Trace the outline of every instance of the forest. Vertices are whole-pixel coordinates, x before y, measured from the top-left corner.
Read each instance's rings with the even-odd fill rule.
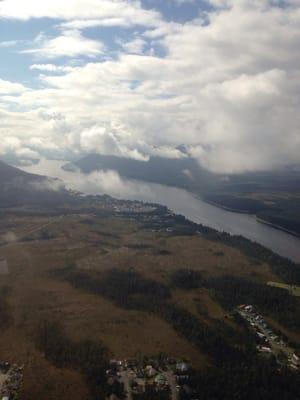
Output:
[[[108,367],[108,351],[102,343],[96,342],[89,340],[83,340],[79,342],[73,342],[68,337],[61,322],[54,320],[44,319],[39,321],[35,331],[35,342],[37,347],[45,356],[45,358],[58,368],[67,368],[77,370],[83,374],[86,380],[93,399],[104,398],[106,391],[106,376],[105,372]]]
[[[250,333],[238,334],[221,321],[217,324],[205,323],[185,309],[174,304],[170,300],[170,290],[167,286],[142,276],[133,270],[123,271],[115,269],[93,276],[85,271],[78,271],[70,267],[56,272],[56,278],[66,280],[76,287],[106,297],[120,307],[152,313],[166,321],[181,335],[207,355],[211,361],[212,366],[203,372],[195,371],[195,380],[193,385],[204,400],[228,400],[233,398],[242,400],[263,399],[272,400],[277,399],[296,400],[299,388],[299,375],[285,370],[278,371],[278,367],[273,358],[265,359],[258,356],[255,347],[256,343]],[[197,273],[194,277],[191,271],[180,270],[171,277],[171,285],[181,284],[178,278],[182,279],[184,289],[188,290],[195,287],[194,282],[198,280],[198,286],[203,285],[211,289],[218,300],[224,307],[229,309],[243,302],[252,302],[269,312],[274,308],[283,318],[285,309],[290,309],[291,315],[295,310],[296,304],[294,299],[283,292],[263,290],[261,286],[231,277],[215,278],[204,280]],[[151,394],[134,400],[150,399]],[[300,322],[296,318],[295,325]],[[181,400],[187,400],[183,396]]]

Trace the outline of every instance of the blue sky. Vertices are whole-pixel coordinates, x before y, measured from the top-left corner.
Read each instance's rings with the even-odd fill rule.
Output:
[[[12,154],[23,160],[48,156],[63,157],[70,154],[77,156],[92,152],[130,157],[146,161],[152,156],[173,157],[186,157],[178,149],[178,145],[185,144],[188,154],[209,170],[233,172],[272,168],[299,162],[300,146],[299,134],[300,80],[300,0],[70,0],[66,2],[59,0],[2,0],[0,7],[0,155]]]
[[[25,84],[31,84],[36,85],[36,73],[30,70],[30,65],[32,65],[32,55],[21,54],[21,51],[30,47],[35,38],[42,32],[48,36],[55,36],[58,32],[58,27],[63,21],[59,19],[40,18],[25,21],[15,20],[0,20],[0,36],[3,46],[0,45],[0,59],[3,60],[0,65],[0,72],[2,79],[22,81]],[[145,9],[154,10],[158,10],[166,21],[172,21],[182,23],[192,20],[202,11],[206,11],[211,8],[206,1],[199,0],[178,2],[173,0],[143,0],[142,4]],[[121,28],[117,26],[111,27],[100,27],[85,29],[85,36],[97,40],[103,41],[106,45],[113,58],[116,51],[120,50],[120,46],[116,40],[120,39],[123,41],[129,40],[139,33],[143,32],[144,27],[135,27]],[[63,65],[69,61],[62,57],[60,57],[56,60],[56,64]],[[16,45],[10,45],[4,42],[12,42],[17,41]],[[86,59],[83,56],[80,62]]]

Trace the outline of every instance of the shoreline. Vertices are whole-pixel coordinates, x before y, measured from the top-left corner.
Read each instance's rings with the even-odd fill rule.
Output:
[[[257,216],[256,217],[256,221],[265,225],[267,225],[275,229],[277,229],[287,233],[295,237],[300,238],[300,234],[296,233],[298,232],[291,231],[281,226],[265,220]]]
[[[196,197],[209,204],[223,210],[238,214],[253,216],[257,219],[255,220],[260,223],[284,232],[293,236],[297,238],[300,238],[300,233],[295,232],[288,229],[283,226],[270,222],[261,218],[256,214],[249,211],[243,211],[227,207],[211,201],[205,200],[207,199],[200,197]]]
[[[234,213],[246,215],[255,215],[255,214],[249,211],[244,210],[246,211],[238,210],[233,208],[227,207],[218,203],[216,203],[212,201],[207,200],[205,197],[197,197],[206,203],[216,207],[220,209]],[[188,193],[192,193],[192,194],[194,193],[190,192]]]

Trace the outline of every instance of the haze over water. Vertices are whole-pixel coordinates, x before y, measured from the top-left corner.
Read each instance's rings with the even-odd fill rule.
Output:
[[[236,235],[241,235],[253,241],[255,241],[272,250],[276,253],[300,263],[300,239],[284,232],[258,222],[254,216],[235,213],[218,208],[207,203],[195,197],[190,193],[184,190],[167,186],[123,179],[115,171],[101,171],[86,175],[76,172],[68,172],[61,169],[65,162],[50,160],[42,160],[38,165],[22,168],[28,172],[37,173],[61,179],[65,182],[67,188],[80,191],[86,194],[107,194],[120,199],[136,200],[159,203],[165,205],[177,214],[181,214],[190,220],[210,227]]]

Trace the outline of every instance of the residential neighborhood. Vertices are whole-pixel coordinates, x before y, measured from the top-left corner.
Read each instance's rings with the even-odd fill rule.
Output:
[[[273,355],[276,359],[279,365],[286,366],[292,370],[296,371],[300,371],[300,358],[293,348],[287,344],[282,337],[274,332],[266,322],[263,316],[258,313],[254,306],[250,305],[240,305],[237,310],[238,314],[246,321],[250,328],[255,334],[257,338],[257,348],[258,352],[267,355]]]
[[[17,400],[19,395],[20,390],[22,385],[23,377],[23,367],[18,366],[14,364],[14,366],[7,362],[0,362],[0,400]]]
[[[110,360],[110,368],[107,372],[107,380],[109,388],[109,393],[107,399],[112,400],[122,399],[135,400],[149,398],[150,392],[153,399],[180,400],[181,398],[193,400],[198,400],[198,397],[192,387],[191,381],[192,367],[187,363],[181,360],[177,360],[169,358],[154,358],[140,361],[133,359],[127,359],[122,361]]]

